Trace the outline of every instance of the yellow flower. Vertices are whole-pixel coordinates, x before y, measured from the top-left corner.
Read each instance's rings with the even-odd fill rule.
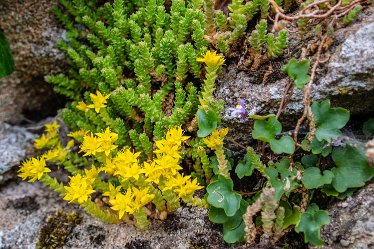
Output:
[[[82,111],[86,112],[90,109],[89,108],[84,101],[80,101],[76,106],[77,109]]]
[[[47,124],[46,123],[45,128],[46,132],[50,134],[50,136],[55,135],[57,135],[58,131],[58,130],[60,127],[60,126],[55,120],[53,123]]]
[[[46,167],[46,162],[44,158],[43,157],[39,159],[35,158],[32,158],[29,160],[24,161],[19,171],[19,176],[24,180],[25,180],[30,177],[29,182],[33,182],[37,180],[37,179],[40,180],[44,173],[47,173],[52,171],[50,169]]]
[[[157,154],[169,155],[175,158],[180,158],[179,150],[179,146],[178,145],[174,145],[171,143],[165,140],[161,140],[155,142],[158,149],[153,152]]]
[[[85,178],[88,184],[93,184],[98,177],[100,170],[100,169],[98,170],[93,164],[90,170],[86,169],[84,170],[85,172]]]
[[[84,129],[80,129],[80,130],[68,133],[68,136],[78,140],[84,137],[88,132],[88,131]]]
[[[61,162],[65,161],[65,159],[67,155],[69,152],[69,150],[64,150],[58,145],[57,147],[53,149],[48,151],[42,156],[45,160],[55,162]]]
[[[223,141],[228,132],[228,128],[226,128],[224,129],[212,131],[214,132],[208,137],[203,139],[204,142],[209,148],[214,149],[218,148],[223,146]]]
[[[140,179],[139,178],[139,176],[142,172],[142,171],[138,164],[136,163],[126,166],[127,165],[117,165],[117,169],[114,174],[114,175],[118,175],[122,178],[121,181],[126,181],[129,179],[133,178],[136,180]]]
[[[74,140],[71,140],[67,143],[66,148],[68,148],[69,149],[74,147]]]
[[[111,183],[108,183],[108,186],[109,190],[103,193],[103,196],[107,196],[111,199],[115,199],[116,198],[117,194],[119,194],[121,190],[121,186],[116,186],[118,187],[113,186]]]
[[[105,131],[102,133],[96,133],[96,135],[100,138],[99,140],[109,141],[111,142],[115,142],[118,138],[118,134],[111,132],[109,127],[107,127]]]
[[[112,133],[108,127],[103,133],[96,133],[97,137],[98,136],[97,140],[99,144],[99,149],[98,147],[97,152],[104,152],[108,157],[111,152],[111,151],[117,148],[119,146],[111,144],[114,142],[118,139],[118,134],[114,133]]]
[[[183,131],[180,126],[176,127],[175,127],[169,130],[166,135],[166,141],[170,142],[171,143],[176,145],[180,145],[181,143],[189,138],[189,136],[183,136]]]
[[[96,91],[96,95],[92,93],[90,93],[90,97],[93,103],[94,104],[87,105],[88,108],[92,108],[95,109],[96,112],[99,113],[101,108],[105,108],[106,107],[107,99],[109,98],[110,94],[104,96],[98,91]]]
[[[62,199],[69,201],[69,203],[75,201],[75,200],[80,204],[86,202],[90,195],[91,194],[95,192],[95,190],[93,189],[91,184],[88,183],[91,182],[86,179],[88,178],[83,177],[79,174],[76,175],[71,177],[70,176],[69,186],[64,187],[67,192],[64,198]]]
[[[177,192],[179,197],[180,198],[191,195],[197,190],[202,189],[203,187],[198,185],[197,183],[197,179],[196,178],[191,181],[192,180],[186,180],[185,185],[183,186],[181,186],[175,190],[176,194]]]
[[[85,152],[84,156],[93,155],[95,155],[97,151],[98,152],[100,144],[99,143],[96,137],[95,138],[92,134],[88,134],[83,137],[83,141],[80,147],[81,149],[80,153],[81,152]]]
[[[216,51],[207,51],[204,56],[203,58],[197,58],[196,61],[200,62],[204,62],[208,67],[211,66],[219,66],[223,65],[225,60],[223,56],[219,55],[216,54]]]
[[[132,194],[131,189],[128,189],[125,195],[121,193],[117,193],[114,199],[110,199],[109,201],[112,206],[111,209],[112,209],[119,212],[119,219],[121,219],[125,213],[127,213],[132,212],[132,208],[130,206],[132,201]]]
[[[149,190],[149,188],[148,187],[141,190],[138,189],[134,187],[132,188],[133,192],[133,195],[135,199],[132,204],[133,204],[132,211],[135,212],[137,211],[144,206],[154,199],[155,195],[153,194],[148,194]]]
[[[44,135],[46,134],[42,134],[39,138],[34,140],[34,145],[36,149],[42,149],[48,146],[49,141],[50,143],[50,138],[46,136]]]

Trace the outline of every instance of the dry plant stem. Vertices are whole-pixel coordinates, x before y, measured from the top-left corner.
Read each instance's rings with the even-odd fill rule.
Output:
[[[308,118],[311,124],[310,131],[311,134],[314,134],[314,127],[311,126],[314,125],[314,121],[313,117],[311,113],[311,106],[310,108],[311,99],[310,99],[313,82],[316,74],[316,70],[318,66],[320,63],[320,59],[323,47],[327,37],[327,35],[325,35],[322,39],[320,45],[319,45],[316,57],[315,62],[313,65],[311,72],[310,80],[304,89],[304,100],[303,98],[304,108],[303,115],[301,116],[297,122],[297,124],[294,131],[294,141],[296,146],[300,146],[298,143],[297,138],[299,130],[302,124],[306,118]]]
[[[278,119],[279,118],[281,114],[284,110],[287,105],[292,95],[293,85],[294,84],[290,81],[289,80],[284,91],[281,102],[276,115],[276,119]]]
[[[277,15],[283,19],[290,21],[292,21],[307,18],[305,19],[314,18],[325,18],[331,15],[337,8],[341,6],[341,0],[329,10],[323,14],[318,14],[317,15],[318,11],[313,12],[309,14],[301,14],[294,16],[288,16],[284,14],[283,15],[283,11],[277,4],[274,0],[269,0],[270,3],[274,9]]]
[[[229,139],[227,140],[233,143],[243,149],[247,149],[248,148],[244,146],[237,142],[233,139]]]

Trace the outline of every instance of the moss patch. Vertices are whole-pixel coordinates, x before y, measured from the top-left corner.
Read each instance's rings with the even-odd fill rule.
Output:
[[[60,248],[65,244],[67,236],[73,231],[74,227],[82,222],[82,217],[78,213],[74,212],[66,213],[58,211],[54,215],[50,215],[45,218],[46,223],[41,229],[39,239],[37,244],[37,248]]]

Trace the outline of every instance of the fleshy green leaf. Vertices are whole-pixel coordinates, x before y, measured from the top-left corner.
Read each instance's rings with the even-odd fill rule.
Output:
[[[304,155],[301,159],[302,164],[306,167],[305,168],[313,167],[317,166],[318,160],[318,156],[316,155]]]
[[[370,180],[374,175],[374,168],[370,167],[367,161],[365,154],[360,150],[354,147],[347,146],[345,147],[341,147],[334,149],[332,154],[332,158],[336,165],[337,166],[330,170],[333,172],[335,176],[332,181],[333,186],[339,193],[345,192],[349,188],[360,187],[364,185],[366,181]]]
[[[304,240],[307,244],[309,242],[314,245],[321,245],[324,243],[323,242],[320,237],[320,230],[323,225],[326,225],[330,223],[330,218],[329,220],[328,212],[324,210],[319,210],[318,206],[315,204],[313,204],[309,207],[308,207],[307,211],[302,214],[299,223],[297,224],[295,228],[296,232],[304,232]]]
[[[270,146],[273,152],[277,154],[280,154],[285,153],[290,154],[294,153],[295,149],[295,147],[294,140],[289,136],[284,136],[277,140],[275,139],[270,141]]]
[[[198,120],[198,125],[199,129],[197,133],[198,137],[206,137],[212,133],[212,131],[216,129],[220,119],[216,112],[212,111],[214,110],[209,110],[207,111],[199,109],[197,112]]]
[[[227,216],[231,216],[235,215],[236,211],[239,209],[240,205],[241,196],[233,190],[233,184],[232,180],[221,176],[219,176],[218,179],[209,184],[207,188],[208,195],[207,202],[214,207],[219,208],[223,208]]]
[[[289,62],[284,66],[283,65],[282,71],[288,75],[290,79],[294,82],[297,87],[297,88],[301,89],[303,88],[305,84],[309,82],[310,78],[308,74],[310,64],[309,60],[305,60],[298,62],[295,58],[291,58]]]
[[[301,179],[305,187],[305,188],[310,189],[318,188],[326,184],[330,184],[334,176],[334,175],[331,171],[327,170],[323,171],[323,176],[321,173],[320,169],[316,167],[312,167],[305,169],[305,170]]]
[[[340,129],[345,126],[349,119],[349,111],[343,108],[330,108],[330,100],[323,100],[325,101],[314,102],[311,107],[314,117],[315,123],[317,127],[315,133],[316,138],[320,141],[324,140],[331,143],[331,140],[336,138],[341,135]]]
[[[254,167],[254,166],[251,162],[249,156],[246,154],[244,158],[244,160],[241,160],[239,161],[237,166],[236,167],[235,172],[239,178],[240,179],[241,179],[245,176],[249,176],[252,175]]]
[[[273,116],[271,117],[270,117],[266,120],[256,120],[254,124],[254,128],[252,132],[253,139],[257,139],[265,142],[269,142],[274,139],[275,136],[281,132],[282,128],[281,123]]]
[[[296,207],[292,208],[289,203],[288,203],[284,201],[280,201],[280,206],[284,207],[285,211],[285,216],[283,222],[283,229],[285,229],[291,225],[296,225],[299,221],[301,217],[301,213],[299,209]]]
[[[369,137],[369,136],[373,136],[374,134],[374,118],[371,118],[365,122],[363,126],[363,132],[365,135]]]
[[[6,38],[2,31],[0,31],[0,78],[2,78],[12,73],[14,69],[14,62],[11,49],[10,48]]]
[[[224,240],[228,243],[233,243],[240,242],[244,240],[245,233],[244,228],[245,228],[245,224],[243,220],[243,216],[246,211],[248,204],[245,200],[242,199],[240,203],[240,209],[237,211],[233,217],[229,217],[229,220],[223,224],[223,228]]]
[[[208,215],[209,220],[214,223],[221,224],[222,224],[228,221],[231,217],[227,216],[224,210],[220,208],[210,207]]]

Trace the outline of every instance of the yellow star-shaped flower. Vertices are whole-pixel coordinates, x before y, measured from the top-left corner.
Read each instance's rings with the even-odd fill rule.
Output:
[[[94,104],[87,105],[88,108],[92,108],[95,109],[96,112],[99,113],[101,108],[105,108],[106,107],[107,99],[109,98],[110,94],[104,96],[98,91],[96,91],[96,95],[92,93],[90,93],[90,97],[93,103]]]
[[[200,62],[204,62],[208,67],[211,66],[220,66],[224,64],[225,60],[223,56],[219,55],[217,55],[216,51],[207,51],[204,56],[203,58],[197,58],[196,61]]]

